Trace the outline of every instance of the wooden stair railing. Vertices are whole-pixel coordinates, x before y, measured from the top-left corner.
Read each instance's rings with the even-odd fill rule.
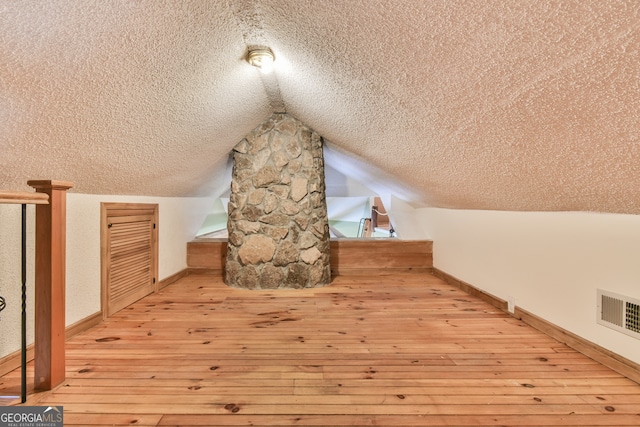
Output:
[[[26,337],[26,222],[26,212],[27,204],[42,205],[48,204],[48,194],[11,191],[0,191],[0,204],[22,204],[21,219],[21,277],[22,281],[21,322],[21,402],[26,403],[26,356],[27,352]]]
[[[23,318],[27,318],[25,301],[26,277],[25,247],[26,235],[26,204],[36,204],[35,281],[35,323],[34,346],[34,389],[39,390],[50,390],[65,380],[65,341],[66,335],[65,326],[66,226],[66,191],[74,185],[70,182],[47,180],[33,180],[26,183],[36,189],[36,193],[5,191],[0,192],[0,203],[22,204],[23,262],[22,266],[23,284]],[[22,403],[26,402],[26,336],[23,329],[21,358],[22,366]]]

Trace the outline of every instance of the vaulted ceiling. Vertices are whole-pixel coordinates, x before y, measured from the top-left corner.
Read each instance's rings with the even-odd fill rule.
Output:
[[[287,112],[319,132],[326,139],[326,160],[332,173],[395,194],[413,205],[474,209],[525,210],[574,210],[640,214],[640,1],[586,0],[464,0],[322,0],[138,0],[21,0],[0,3],[0,189],[25,189],[27,179],[61,179],[75,182],[75,191],[84,193],[171,196],[219,195],[227,189],[230,150],[252,129],[274,112]],[[247,48],[256,45],[268,45],[276,54],[275,72],[265,76],[245,62]]]

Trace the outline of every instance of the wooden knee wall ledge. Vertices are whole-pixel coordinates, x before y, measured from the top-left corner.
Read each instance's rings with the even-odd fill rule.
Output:
[[[497,308],[566,345],[637,383],[640,384],[640,364],[636,363],[598,345],[560,327],[529,312],[516,306],[513,313],[509,313],[507,302],[476,287],[458,279],[434,267],[433,274],[451,285],[479,298]]]

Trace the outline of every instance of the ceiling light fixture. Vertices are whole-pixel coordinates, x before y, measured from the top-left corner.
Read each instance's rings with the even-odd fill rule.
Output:
[[[251,48],[248,53],[248,62],[252,65],[260,69],[264,73],[270,73],[273,69],[273,63],[275,59],[274,55],[270,48],[264,47],[257,48]]]

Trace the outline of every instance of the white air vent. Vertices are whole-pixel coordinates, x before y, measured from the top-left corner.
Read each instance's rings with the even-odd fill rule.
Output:
[[[640,301],[626,296],[599,289],[597,293],[598,303],[598,323],[636,338],[640,339]]]

